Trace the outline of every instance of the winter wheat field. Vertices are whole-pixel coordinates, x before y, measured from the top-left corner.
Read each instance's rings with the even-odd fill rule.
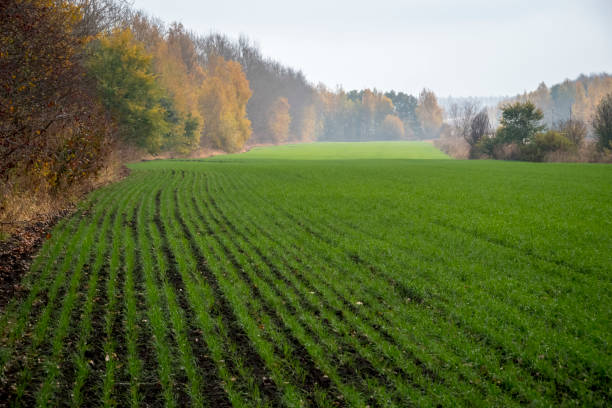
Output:
[[[0,404],[15,406],[194,406],[223,407],[288,406],[364,407],[391,406],[609,406],[612,402],[612,166],[592,164],[565,164],[451,160],[427,143],[325,143],[259,148],[246,153],[191,161],[154,161],[132,164],[129,178],[91,193],[73,216],[57,224],[22,282],[23,290],[0,312]]]

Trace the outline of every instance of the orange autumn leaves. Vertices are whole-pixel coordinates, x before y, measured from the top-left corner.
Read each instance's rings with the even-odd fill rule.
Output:
[[[232,61],[227,61],[221,57],[213,57],[208,63],[203,82],[200,88],[200,95],[199,102],[202,113],[205,118],[203,135],[212,142],[212,146],[228,152],[239,151],[251,135],[251,123],[247,117],[246,107],[251,94],[248,82],[239,63]]]
[[[239,63],[232,61],[228,61],[221,57],[213,57],[203,65],[199,63],[194,43],[180,24],[173,24],[164,38],[159,37],[151,51],[154,56],[154,67],[161,85],[172,99],[174,108],[181,120],[190,120],[192,128],[183,134],[183,139],[178,143],[179,151],[184,152],[202,145],[230,152],[240,151],[251,135],[251,125],[246,113],[246,106],[251,94],[248,82]]]
[[[251,135],[251,126],[246,114],[246,106],[251,94],[248,82],[239,63],[212,56],[205,64],[200,64],[193,43],[180,25],[173,25],[165,36],[154,30],[150,30],[145,42],[137,42],[129,29],[114,32],[110,37],[100,40],[90,68],[98,83],[106,105],[123,127],[120,137],[129,142],[145,148],[154,153],[164,150],[173,150],[180,153],[187,153],[201,146],[210,147],[230,152],[239,151]]]

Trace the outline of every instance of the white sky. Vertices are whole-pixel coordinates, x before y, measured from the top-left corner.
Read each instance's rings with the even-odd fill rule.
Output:
[[[368,87],[383,90],[395,89],[415,94],[423,87],[431,88],[440,96],[469,96],[510,95],[533,89],[542,81],[550,85],[583,73],[612,72],[612,0],[518,0],[514,1],[478,0],[457,1],[447,0],[314,0],[295,2],[288,0],[133,0],[135,8],[142,9],[166,22],[179,21],[188,28],[202,34],[221,32],[235,39],[243,33],[260,45],[263,54],[294,68],[301,69],[312,83],[322,82],[332,88],[339,84],[348,90]]]

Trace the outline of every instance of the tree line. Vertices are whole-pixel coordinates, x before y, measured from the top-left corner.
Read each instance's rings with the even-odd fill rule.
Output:
[[[540,83],[536,90],[524,93],[513,98],[510,102],[531,102],[543,113],[542,122],[550,128],[554,127],[557,123],[571,119],[583,122],[589,127],[600,102],[606,95],[612,93],[612,78],[611,74],[601,73],[603,74],[581,75],[576,80],[566,80],[549,88],[544,82]]]
[[[395,140],[408,140],[434,138],[438,136],[443,123],[443,113],[437,102],[436,95],[431,91],[425,88],[417,97],[401,92],[390,91],[385,93],[380,92],[375,89],[355,90],[348,92],[339,89],[334,92],[327,90],[322,84],[317,88],[321,106],[321,113],[322,131],[317,140],[336,141]]]

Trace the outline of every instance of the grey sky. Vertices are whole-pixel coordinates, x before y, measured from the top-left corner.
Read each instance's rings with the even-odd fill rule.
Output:
[[[214,31],[224,33],[235,39],[243,33],[259,44],[264,55],[301,70],[312,83],[322,82],[330,87],[394,89],[417,94],[422,87],[433,89],[439,96],[510,95],[533,89],[543,80],[549,85],[583,73],[612,72],[612,0],[522,0],[518,1],[472,0],[467,1],[421,0],[400,1],[396,0],[313,0],[297,2],[278,0],[134,0],[134,6],[168,22],[180,21],[189,29],[204,34]]]

